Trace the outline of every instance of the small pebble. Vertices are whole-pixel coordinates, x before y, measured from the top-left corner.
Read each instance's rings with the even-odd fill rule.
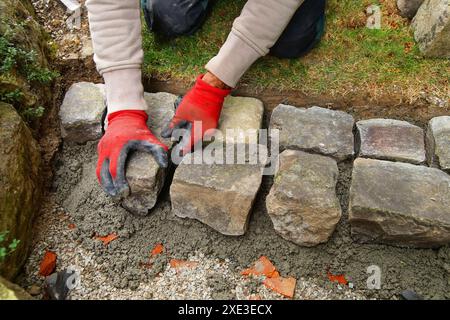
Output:
[[[37,296],[37,295],[41,294],[42,291],[40,286],[36,285],[33,285],[28,288],[28,293],[33,296]]]

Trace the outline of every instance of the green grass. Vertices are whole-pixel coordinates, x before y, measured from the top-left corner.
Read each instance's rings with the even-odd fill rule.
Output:
[[[299,90],[306,94],[319,95],[325,93],[332,96],[343,95],[356,90],[367,92],[367,96],[375,96],[381,93],[400,92],[403,96],[412,100],[420,95],[421,90],[449,99],[450,61],[443,59],[424,59],[413,39],[408,20],[401,18],[397,13],[395,0],[329,0],[327,11],[327,32],[318,47],[305,57],[293,60],[281,59],[268,56],[261,59],[247,72],[242,81],[251,88],[262,89]],[[144,30],[144,47],[145,55],[144,74],[163,80],[172,79],[189,82],[193,80],[197,74],[204,72],[204,66],[217,52],[226,38],[234,20],[239,14],[246,0],[218,0],[208,20],[199,32],[192,36],[163,41]],[[365,27],[366,17],[364,10],[369,4],[379,4],[382,9],[382,30],[371,30]]]

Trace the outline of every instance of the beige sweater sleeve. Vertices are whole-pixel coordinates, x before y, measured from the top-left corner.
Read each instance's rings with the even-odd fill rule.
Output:
[[[141,30],[140,8],[140,4],[139,0],[88,0],[86,3],[89,15],[89,22],[93,43],[95,62],[100,73],[123,69],[133,68],[137,69],[141,68],[143,57]]]
[[[89,16],[89,22],[94,52],[94,58],[98,70],[105,80],[106,96],[109,113],[121,110],[145,110],[146,106],[141,76],[141,67],[143,59],[140,11],[140,0],[87,0],[86,4]]]
[[[234,21],[232,29],[226,41],[216,56],[207,63],[206,68],[229,86],[234,88],[242,76],[248,69],[258,58],[267,54],[271,48],[276,42],[286,27],[296,11],[305,0],[248,0],[239,17]]]

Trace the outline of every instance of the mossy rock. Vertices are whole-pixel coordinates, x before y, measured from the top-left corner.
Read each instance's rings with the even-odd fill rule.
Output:
[[[49,58],[51,61],[51,50],[49,46],[50,37],[36,20],[34,10],[30,0],[0,0],[0,35],[4,40],[13,45],[13,48],[27,53],[34,52],[33,65],[34,71],[49,69]],[[0,71],[0,100],[12,104],[20,112],[24,111],[30,108],[49,105],[52,101],[51,86],[47,83],[43,83],[37,80],[31,80],[27,77],[30,73],[23,70],[25,64],[21,61],[11,69]],[[9,101],[5,96],[17,90],[21,93],[20,97]]]
[[[27,126],[16,111],[11,105],[0,102],[0,226],[0,232],[9,231],[8,238],[1,246],[6,246],[4,243],[9,243],[14,239],[20,240],[19,246],[12,254],[8,255],[0,266],[0,274],[8,279],[12,279],[16,276],[26,259],[32,236],[32,224],[34,216],[39,207],[41,193],[40,172],[41,160],[39,147]]]
[[[0,278],[0,300],[32,300],[33,298],[23,289],[17,285],[12,283],[1,277]]]
[[[42,27],[35,19],[35,13],[32,5],[29,0],[0,0],[0,34],[5,35],[7,34],[11,41],[19,45],[28,51],[34,50],[37,54],[37,58],[40,65],[44,66],[48,66],[47,57],[50,51],[48,45],[49,37]]]

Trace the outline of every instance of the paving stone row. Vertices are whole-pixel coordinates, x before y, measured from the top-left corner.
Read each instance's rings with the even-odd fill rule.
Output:
[[[170,188],[172,208],[177,216],[197,219],[225,234],[238,235],[245,233],[251,208],[262,180],[261,165],[256,165],[234,164],[212,165],[202,164],[187,165],[188,157],[177,168]],[[101,137],[101,117],[105,107],[104,100],[103,85],[81,82],[71,86],[67,93],[60,110],[61,128],[64,141],[68,143],[81,143],[97,140]],[[144,152],[135,151],[127,162],[126,177],[130,187],[130,195],[122,201],[122,206],[134,214],[145,215],[154,207],[166,179],[168,169],[160,168],[151,155]],[[253,98],[237,97],[228,97],[225,102],[219,122],[219,130],[225,133],[227,129],[244,130],[255,130],[261,128],[264,109],[261,101]],[[163,127],[174,115],[174,104],[178,96],[162,93],[145,93],[149,118],[148,124],[154,135],[171,148],[172,144],[171,139],[164,139],[160,136]],[[222,141],[231,144],[238,144],[239,140],[234,141],[225,136],[218,139],[217,143]],[[246,138],[242,143],[247,144],[258,137]]]
[[[356,154],[350,190],[349,222],[354,240],[387,243],[401,246],[434,247],[450,243],[450,176],[438,169],[425,166],[428,151],[428,163],[448,171],[450,148],[450,117],[438,117],[430,121],[426,138],[423,129],[405,121],[390,119],[370,119],[356,122]],[[277,232],[283,237],[298,244],[308,246],[327,241],[339,221],[337,196],[335,192],[332,165],[324,166],[321,156],[309,154],[307,162],[304,155],[294,154],[292,150],[301,150],[311,153],[324,155],[339,161],[347,159],[353,155],[353,120],[349,114],[316,107],[306,109],[280,105],[273,111],[270,127],[280,129],[280,144],[285,151],[280,155],[280,165],[272,188],[267,199],[267,208]]]
[[[405,121],[390,119],[372,119],[355,122],[352,116],[344,112],[319,107],[299,108],[282,104],[275,108],[271,116],[269,128],[279,130],[280,155],[273,185],[266,199],[267,210],[275,229],[283,238],[303,246],[312,246],[328,241],[343,213],[335,190],[339,177],[338,162],[355,160],[350,189],[349,222],[354,240],[420,247],[434,247],[450,243],[450,176],[446,173],[450,168],[450,117],[440,117],[430,120],[426,136],[421,128]],[[257,141],[257,136],[240,141],[226,137],[219,137],[205,148],[184,157],[176,169],[170,189],[172,211],[179,217],[196,219],[227,235],[243,235],[246,231],[250,214],[261,184],[263,163],[204,163],[192,164],[192,160],[208,151],[226,153],[230,145],[233,151],[242,146],[247,161],[256,148],[251,148]],[[104,108],[102,86],[89,83],[77,83],[68,90],[60,111],[61,124],[64,141],[68,143],[83,143],[101,138],[100,118]],[[136,151],[127,163],[127,176],[131,191],[130,196],[122,201],[122,206],[136,214],[146,214],[155,204],[168,172],[159,167],[150,155]],[[254,98],[230,97],[225,101],[218,128],[223,134],[228,129],[255,130],[261,128],[264,110],[262,102]],[[176,96],[166,93],[146,93],[145,98],[148,104],[149,126],[159,139],[162,126],[173,116]],[[167,139],[160,139],[171,147],[173,143]]]

